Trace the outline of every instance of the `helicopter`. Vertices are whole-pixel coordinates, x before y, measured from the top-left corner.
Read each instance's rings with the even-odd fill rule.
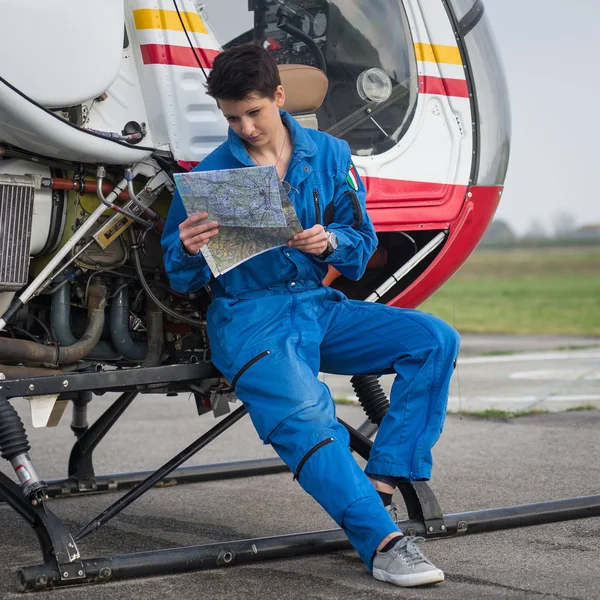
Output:
[[[160,566],[150,557],[145,565],[125,559],[82,559],[77,542],[106,522],[165,477],[179,483],[281,472],[287,469],[277,458],[226,465],[220,471],[179,465],[244,416],[245,408],[230,409],[236,400],[233,390],[211,364],[205,321],[210,293],[181,294],[171,289],[161,260],[160,235],[175,188],[173,175],[190,170],[227,138],[228,123],[203,86],[214,58],[225,48],[252,41],[262,44],[277,60],[286,94],[286,109],[301,125],[325,131],[348,142],[367,192],[367,208],[380,241],[364,276],[355,283],[331,268],[324,282],[351,297],[403,307],[417,307],[455,273],[480,242],[502,197],[510,150],[510,109],[502,66],[482,0],[102,0],[54,0],[36,4],[0,0],[0,33],[13,54],[0,68],[0,449],[19,483],[0,472],[0,498],[11,505],[37,532],[45,563],[19,570],[19,588],[24,591],[240,562],[347,547],[340,531],[291,536],[275,553],[268,538],[181,551]],[[131,402],[141,393],[193,394],[199,414],[212,413],[223,420],[165,465],[151,473],[99,475],[94,472],[92,452]],[[29,399],[34,427],[54,427],[70,405],[75,438],[66,479],[47,481],[35,470],[24,426],[9,399],[19,397]],[[458,533],[468,516],[446,519],[425,481],[402,486],[411,521],[409,529],[436,537]],[[75,536],[50,510],[49,498],[121,490],[131,490]],[[364,457],[388,402],[375,378],[355,377],[352,381],[368,419],[357,431],[350,427],[352,449]],[[87,423],[87,405],[108,391],[121,394],[94,424]],[[524,512],[535,520],[569,518],[563,507],[553,512],[536,507]],[[500,528],[506,520],[501,513],[485,526]]]

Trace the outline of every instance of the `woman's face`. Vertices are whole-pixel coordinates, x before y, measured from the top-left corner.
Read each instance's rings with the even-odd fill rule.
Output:
[[[219,106],[233,131],[246,142],[256,148],[260,148],[278,139],[277,134],[280,130],[281,120],[279,113],[285,102],[285,93],[282,86],[278,86],[275,94],[275,98],[261,97],[257,92],[253,92],[241,101],[218,99]]]

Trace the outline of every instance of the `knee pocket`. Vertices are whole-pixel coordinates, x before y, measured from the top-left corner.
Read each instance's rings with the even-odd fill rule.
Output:
[[[310,388],[310,381],[304,381],[298,366],[292,364],[269,338],[245,348],[239,354],[231,366],[227,366],[227,360],[213,361],[233,386],[237,395],[246,407],[257,432],[263,442],[268,442],[273,431],[295,414],[313,406],[317,403],[316,390]]]
[[[338,439],[337,432],[321,431],[321,439],[310,447],[298,461],[295,470],[295,476],[304,490],[317,500],[330,516],[341,526],[347,509],[360,499],[377,495],[374,488],[359,466],[350,452],[347,439]]]

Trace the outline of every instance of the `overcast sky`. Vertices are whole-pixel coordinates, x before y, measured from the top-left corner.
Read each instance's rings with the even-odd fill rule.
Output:
[[[513,133],[511,158],[504,196],[496,216],[506,220],[520,233],[527,231],[533,219],[539,217],[550,231],[557,215],[564,211],[572,214],[579,225],[594,223],[600,224],[600,194],[597,183],[600,177],[600,70],[600,44],[598,30],[600,26],[600,1],[592,0],[484,0],[489,20],[493,27],[504,62],[511,99]]]

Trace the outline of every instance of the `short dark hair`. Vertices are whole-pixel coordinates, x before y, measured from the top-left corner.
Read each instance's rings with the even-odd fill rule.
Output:
[[[213,68],[207,79],[206,86],[208,95],[216,99],[231,100],[239,101],[244,99],[253,92],[257,92],[261,97],[274,98],[277,88],[281,83],[277,62],[271,54],[261,46],[256,43],[247,43],[230,48],[218,54],[214,60]]]

